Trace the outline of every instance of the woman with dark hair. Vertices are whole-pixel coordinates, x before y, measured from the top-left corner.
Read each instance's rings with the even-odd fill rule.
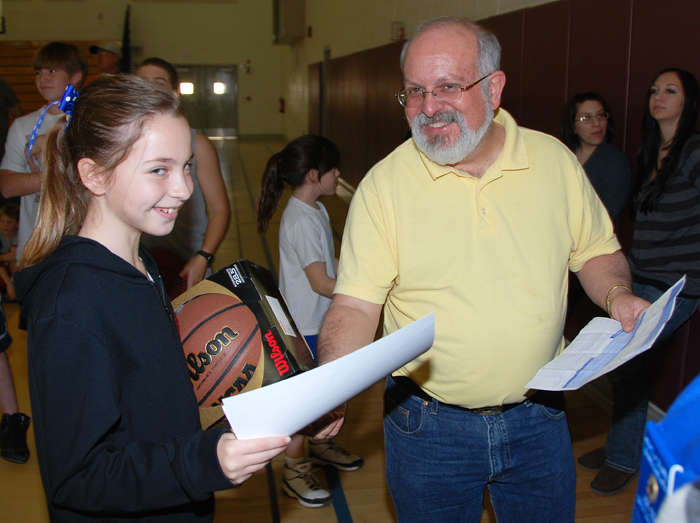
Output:
[[[631,182],[631,169],[627,157],[610,143],[613,133],[613,121],[606,102],[600,94],[593,92],[577,93],[566,105],[562,115],[561,129],[563,141],[577,157],[588,177],[609,213],[613,222],[617,219],[627,200]]]
[[[610,142],[614,131],[613,120],[606,102],[600,94],[593,92],[575,94],[567,103],[562,114],[561,125],[562,140],[576,156],[613,221],[617,219],[623,209],[628,197],[631,181],[631,168],[628,158]],[[567,320],[572,316],[576,306],[586,293],[578,279],[572,276],[569,280],[569,287],[567,309]]]
[[[612,426],[604,447],[585,454],[578,461],[582,468],[598,472],[591,485],[593,492],[604,495],[613,495],[625,489],[637,475],[640,466],[645,422],[650,392],[650,362],[653,352],[697,311],[700,303],[700,136],[695,129],[700,91],[696,78],[687,71],[674,68],[661,71],[650,86],[643,122],[643,142],[638,153],[638,172],[633,201],[636,212],[634,238],[629,260],[634,282],[634,294],[652,303],[685,274],[687,281],[676,301],[673,313],[653,347],[609,374],[613,390]]]
[[[329,216],[319,197],[334,195],[338,184],[340,155],[336,145],[323,136],[308,135],[292,140],[283,150],[269,157],[262,179],[257,209],[257,232],[266,233],[286,185],[293,191],[281,218],[279,233],[280,267],[279,284],[294,320],[316,359],[316,343],[322,320],[330,305],[336,281],[337,267],[333,237]],[[314,508],[329,505],[332,500],[330,493],[320,487],[311,470],[312,463],[331,465],[341,470],[349,471],[359,469],[363,464],[363,459],[336,445],[333,440],[309,440],[309,459],[304,454],[304,435],[294,435],[286,453],[282,489],[288,496],[296,498],[303,506]]]

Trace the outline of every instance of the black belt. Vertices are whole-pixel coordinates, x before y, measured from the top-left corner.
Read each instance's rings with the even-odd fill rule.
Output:
[[[468,408],[457,405],[445,403],[431,396],[427,393],[410,378],[403,376],[392,376],[393,380],[400,389],[406,393],[420,398],[428,402],[437,401],[439,405],[452,409],[460,410],[482,415],[497,415],[512,409],[522,404],[523,402],[505,404],[501,405],[476,408]]]

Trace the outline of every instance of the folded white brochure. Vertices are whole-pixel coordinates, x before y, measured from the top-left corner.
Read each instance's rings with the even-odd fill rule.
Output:
[[[635,329],[627,334],[622,330],[620,322],[605,318],[594,318],[559,356],[542,368],[525,387],[534,389],[556,391],[563,390],[576,390],[594,379],[607,373],[651,347],[673,312],[676,297],[685,283],[685,275],[652,305],[637,319]]]
[[[433,344],[435,332],[434,317],[432,313],[393,333],[337,360],[282,381],[248,392],[223,399],[223,410],[238,440],[264,437],[292,435],[428,350]]]

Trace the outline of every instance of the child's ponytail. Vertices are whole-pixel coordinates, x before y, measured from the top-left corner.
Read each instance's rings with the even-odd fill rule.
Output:
[[[281,161],[281,153],[274,153],[268,161],[262,178],[256,214],[257,232],[260,234],[266,232],[268,228],[270,220],[274,214],[283,191],[284,187],[284,182],[279,175],[279,164]]]
[[[65,130],[66,122],[62,120],[47,133],[42,151],[43,179],[41,192],[42,202],[36,226],[20,257],[19,266],[24,267],[35,264],[44,258],[55,249],[64,234],[78,234],[88,209],[91,194],[82,182],[76,166],[72,162],[66,142]]]
[[[257,230],[260,234],[267,231],[269,223],[275,212],[283,191],[285,183],[293,189],[303,184],[306,176],[310,170],[317,169],[320,177],[337,167],[340,159],[339,152],[334,143],[324,137],[313,135],[306,135],[291,141],[281,152],[273,154],[268,161],[262,178],[256,216]]]

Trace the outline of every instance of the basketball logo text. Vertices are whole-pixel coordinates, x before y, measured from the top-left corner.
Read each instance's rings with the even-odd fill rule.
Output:
[[[190,368],[189,375],[193,381],[198,381],[201,374],[204,373],[206,367],[212,363],[212,357],[220,354],[226,346],[238,337],[239,333],[234,331],[228,327],[224,327],[214,338],[205,344],[205,350],[197,354],[191,353],[187,355],[186,360]]]
[[[242,391],[245,386],[246,386],[256,370],[256,366],[246,362],[241,371],[242,375],[237,377],[230,388],[218,399],[218,403],[213,403],[211,406],[213,407],[223,403],[223,398],[230,397]]]
[[[290,370],[289,366],[282,353],[271,331],[265,334],[265,338],[269,345],[272,350],[270,355],[274,362],[275,362],[275,366],[280,376],[282,376]]]

